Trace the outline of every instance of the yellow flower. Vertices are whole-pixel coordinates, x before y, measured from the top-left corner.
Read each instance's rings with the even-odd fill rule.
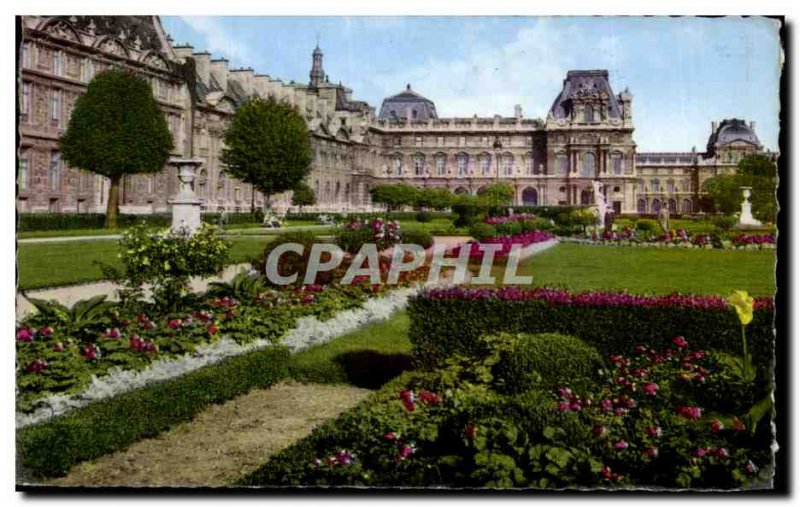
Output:
[[[751,322],[753,318],[753,298],[745,291],[734,291],[728,299],[728,303],[735,308],[742,326],[745,326]]]

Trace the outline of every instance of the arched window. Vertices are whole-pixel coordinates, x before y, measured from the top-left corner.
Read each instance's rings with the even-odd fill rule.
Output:
[[[689,199],[683,199],[681,208],[681,212],[686,214],[691,213],[692,213],[692,201]]]
[[[240,201],[242,197],[242,193],[241,188],[237,186],[234,191],[234,200],[236,201]]]
[[[524,159],[525,170],[528,175],[533,175],[539,173],[533,153],[529,152],[525,154]]]
[[[436,154],[436,167],[438,176],[444,176],[446,173],[446,154]]]
[[[507,176],[513,175],[514,157],[512,154],[508,153],[503,156],[503,173]]]
[[[488,153],[484,153],[479,156],[479,163],[481,170],[482,175],[487,176],[491,175],[491,157]]]
[[[526,206],[538,206],[538,193],[536,189],[529,187],[523,190],[522,195],[522,204]]]
[[[618,175],[622,175],[624,168],[624,160],[622,154],[618,152],[614,152],[611,156],[613,174]]]
[[[416,176],[420,176],[424,175],[425,167],[425,159],[424,155],[420,154],[416,154],[413,159],[415,174]]]
[[[558,153],[555,158],[557,175],[562,176],[567,176],[569,169],[569,161],[566,153]]]
[[[590,152],[583,153],[582,161],[581,176],[586,177],[595,177],[595,166],[596,158],[594,154]]]
[[[588,189],[585,189],[581,191],[580,198],[581,205],[587,205],[592,204],[592,197],[593,191]]]
[[[467,175],[468,171],[469,157],[466,153],[460,153],[457,157],[457,161],[458,175],[461,176]]]
[[[637,202],[637,213],[646,213],[647,209],[646,199],[638,199]]]
[[[669,199],[667,204],[668,206],[668,211],[672,214],[677,213],[677,203],[675,199]]]
[[[337,181],[335,185],[335,191],[334,196],[336,200],[338,200],[340,191],[340,182]]]
[[[397,154],[393,157],[393,166],[394,174],[398,176],[403,176],[402,155],[398,154]]]
[[[659,213],[661,209],[661,201],[658,199],[654,199],[651,204],[651,212],[655,214]]]

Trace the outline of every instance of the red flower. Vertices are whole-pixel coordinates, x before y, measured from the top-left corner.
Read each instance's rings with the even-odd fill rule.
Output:
[[[416,451],[415,446],[407,444],[401,447],[398,455],[396,459],[398,462],[403,461]]]
[[[53,350],[57,352],[60,352],[64,350],[64,346],[62,342],[57,342],[59,343],[56,343]]]
[[[28,328],[22,328],[17,331],[16,336],[17,341],[24,342],[32,342],[36,331],[32,329]]]
[[[43,335],[46,336],[50,336],[53,332],[53,331],[52,327],[48,326],[42,328],[38,331]]]
[[[48,366],[47,362],[43,359],[37,359],[27,365],[26,370],[27,373],[38,373],[46,369]]]
[[[478,429],[476,425],[472,424],[471,424],[466,427],[465,431],[465,435],[469,438],[471,439],[476,437],[478,433]]]
[[[734,417],[733,422],[733,429],[738,432],[746,430],[746,426],[738,417]]]
[[[698,447],[698,449],[697,447],[693,453],[693,455],[696,457],[704,457],[706,454],[706,449]]]
[[[624,440],[616,440],[613,445],[615,449],[620,450],[624,450],[628,448],[629,444]]]
[[[648,396],[656,396],[659,387],[657,383],[645,383],[642,387],[644,393]]]
[[[672,343],[677,347],[682,349],[686,347],[690,344],[685,339],[683,336],[678,336],[673,339]]]
[[[646,431],[648,436],[655,437],[661,437],[662,435],[662,430],[660,427],[656,426],[657,427],[648,427]]]
[[[385,439],[390,440],[395,440],[398,438],[396,434],[393,432],[387,432],[384,436]]]
[[[642,452],[642,456],[648,458],[657,458],[658,456],[658,448],[646,447]]]
[[[677,410],[678,415],[690,420],[696,420],[702,417],[703,410],[699,407],[679,406]]]
[[[207,327],[207,330],[209,334],[213,335],[217,334],[219,330],[217,326],[213,324],[209,324]]]
[[[440,396],[427,390],[424,390],[419,393],[419,398],[423,403],[430,404],[439,404],[443,401]]]
[[[592,434],[596,437],[600,437],[605,436],[608,432],[607,428],[603,426],[598,426],[600,427],[596,427],[592,430]]]
[[[177,329],[181,328],[183,322],[179,319],[173,319],[168,321],[167,326],[172,329]]]
[[[561,412],[566,412],[570,411],[570,403],[568,402],[559,402],[558,406],[558,410]]]
[[[724,426],[722,422],[716,419],[715,419],[711,421],[710,425],[712,432],[718,432],[724,429]]]
[[[612,410],[613,406],[612,401],[607,399],[601,401],[600,406],[603,410]]]
[[[112,339],[116,339],[120,338],[121,334],[118,328],[110,328],[112,329],[107,329],[106,335],[107,337]]]
[[[729,457],[729,454],[726,448],[719,448],[715,450],[715,456],[720,459],[725,459]]]

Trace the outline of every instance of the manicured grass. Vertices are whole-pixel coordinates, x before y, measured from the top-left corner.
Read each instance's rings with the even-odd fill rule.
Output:
[[[31,289],[89,282],[103,279],[102,271],[94,262],[101,262],[117,266],[119,262],[117,255],[119,248],[117,241],[82,241],[55,243],[19,244],[17,253],[19,289]],[[228,262],[234,264],[244,262],[261,254],[269,238],[261,237],[235,237],[230,239],[232,246]]]
[[[69,230],[55,230],[33,231],[27,231],[17,232],[17,238],[20,239],[42,238],[61,237],[97,236],[104,236],[120,234],[125,230],[123,229],[116,229],[112,230],[106,229],[71,229]]]
[[[681,228],[686,230],[690,234],[705,234],[714,233],[716,229],[714,223],[710,220],[673,219],[670,219],[670,229],[676,230]],[[751,234],[755,233],[764,234],[775,233],[775,226],[767,226],[757,229],[751,229],[745,232]],[[618,218],[613,222],[620,227],[627,226],[631,226],[631,220],[626,218]],[[730,232],[735,233],[735,230]]]
[[[303,382],[326,383],[346,383],[369,388],[376,388],[403,372],[411,368],[411,344],[408,338],[409,317],[404,310],[395,314],[387,321],[371,324],[325,344],[313,347],[292,356],[289,365],[289,376]]]
[[[520,264],[518,274],[533,275],[533,285],[565,288],[573,291],[588,290],[623,290],[634,293],[666,294],[675,292],[728,295],[732,290],[741,289],[756,295],[773,295],[775,291],[774,265],[776,256],[774,251],[737,251],[651,248],[643,247],[625,247],[560,244]],[[505,265],[495,267],[496,282],[501,283]]]
[[[431,233],[435,232],[438,233],[458,235],[468,233],[468,228],[455,228],[452,220],[445,218],[437,218],[427,222],[422,223],[415,220],[399,220],[401,230],[425,231]]]

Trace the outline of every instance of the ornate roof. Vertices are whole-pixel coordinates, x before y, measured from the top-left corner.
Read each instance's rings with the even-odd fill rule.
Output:
[[[132,46],[145,51],[153,50],[161,53],[170,54],[169,49],[165,48],[159,35],[154,16],[54,16],[53,18],[60,19],[67,22],[79,30],[99,36],[104,35],[113,36]]]
[[[621,108],[608,80],[608,70],[570,70],[563,82],[563,89],[554,102],[550,111],[555,119],[569,117],[572,100],[582,100],[603,99],[608,101],[609,109],[608,114],[609,118],[621,118]]]
[[[402,119],[409,117],[415,120],[420,120],[437,119],[438,117],[434,103],[430,100],[412,90],[410,84],[408,84],[405,91],[389,97],[383,100],[382,106],[379,115],[379,119],[393,120]]]
[[[752,127],[748,125],[743,119],[726,119],[721,122],[717,128],[710,136],[708,142],[707,150],[710,154],[717,148],[738,141],[742,141],[758,147],[762,146]]]

